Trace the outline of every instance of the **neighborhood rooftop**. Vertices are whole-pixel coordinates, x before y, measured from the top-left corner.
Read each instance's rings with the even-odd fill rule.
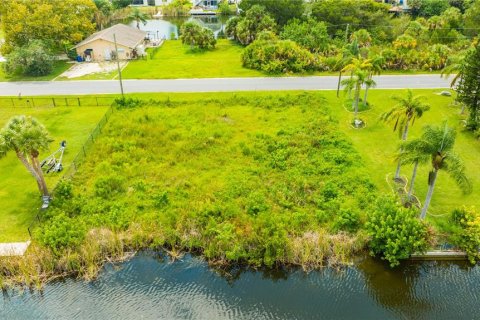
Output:
[[[76,48],[91,42],[100,39],[114,43],[114,35],[115,33],[117,43],[126,47],[133,48],[137,46],[146,36],[146,32],[140,30],[123,24],[117,24],[111,27],[100,31],[93,34],[81,42],[77,44],[74,48]]]

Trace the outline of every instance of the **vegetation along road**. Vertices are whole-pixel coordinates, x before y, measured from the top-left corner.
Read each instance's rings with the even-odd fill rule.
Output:
[[[333,90],[337,88],[338,76],[325,76],[321,77],[292,77],[270,78],[229,78],[195,79],[149,80],[124,80],[124,91],[130,93],[143,92],[202,92],[276,90]],[[110,81],[79,81],[57,82],[8,82],[0,83],[0,96],[30,95],[95,94],[102,94],[119,93],[120,89],[118,80]],[[400,88],[425,89],[446,88],[450,87],[450,80],[442,78],[438,75],[383,75],[374,77],[378,89],[396,89]]]

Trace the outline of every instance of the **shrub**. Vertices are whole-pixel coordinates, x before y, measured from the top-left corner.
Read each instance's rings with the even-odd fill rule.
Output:
[[[248,68],[261,70],[267,73],[275,74],[293,72],[303,72],[315,69],[315,58],[309,51],[298,46],[295,42],[288,40],[263,40],[259,39],[247,47],[242,54],[242,58],[243,66]],[[260,38],[264,37],[262,34]]]
[[[454,233],[452,239],[454,243],[467,253],[469,261],[473,264],[480,260],[480,215],[473,209],[462,208],[454,210],[451,218],[453,222],[458,228]]]
[[[48,52],[43,42],[34,39],[25,46],[16,48],[9,54],[5,67],[6,72],[10,74],[19,73],[23,75],[34,76],[42,76],[47,75],[52,72],[53,66],[54,56]]]
[[[70,218],[62,212],[53,217],[41,230],[38,235],[38,240],[44,245],[52,249],[55,254],[59,254],[62,249],[69,248],[73,248],[81,244],[81,243],[84,238],[86,230],[84,224],[79,220]]]
[[[356,231],[358,229],[359,225],[359,216],[358,212],[353,210],[353,209],[348,208],[350,209],[341,209],[339,212],[334,224],[334,229],[347,231],[352,233]]]
[[[216,44],[216,40],[214,34],[210,29],[204,28],[196,21],[190,21],[183,24],[181,30],[181,34],[180,38],[183,44],[188,44],[192,48],[197,47],[201,49],[205,49],[214,48]]]
[[[123,177],[114,175],[110,175],[105,177],[105,176],[98,178],[95,182],[94,187],[95,195],[104,199],[108,199],[117,194],[122,193],[126,191],[125,183],[125,179]]]
[[[303,47],[313,52],[324,52],[328,47],[329,37],[327,31],[327,25],[323,22],[319,22],[311,18],[306,21],[301,21],[297,19],[291,20],[284,28],[280,36],[282,39],[294,41]]]
[[[139,107],[144,105],[145,104],[143,100],[132,98],[117,98],[116,100],[115,98],[113,105],[120,109],[126,109]]]
[[[253,5],[246,13],[244,17],[240,18],[232,18],[227,25],[226,32],[227,32],[227,36],[232,37],[244,45],[248,45],[257,39],[258,34],[264,31],[273,31],[275,28],[275,22],[267,13],[263,6]]]
[[[371,240],[369,244],[373,254],[382,256],[382,258],[388,261],[392,267],[398,265],[400,259],[408,258],[412,253],[426,250],[428,243],[428,232],[426,224],[417,218],[418,214],[415,210],[403,208],[393,198],[379,198],[376,204],[376,208],[368,217],[366,228]]]

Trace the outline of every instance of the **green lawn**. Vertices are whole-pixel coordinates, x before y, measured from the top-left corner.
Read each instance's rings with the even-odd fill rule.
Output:
[[[53,71],[49,75],[37,77],[30,76],[16,75],[11,76],[6,74],[3,67],[3,63],[0,63],[0,81],[47,81],[51,80],[55,78],[71,67],[71,65],[65,61],[55,61]]]
[[[424,95],[426,101],[431,105],[431,109],[421,118],[417,120],[409,132],[409,138],[415,138],[420,136],[422,127],[428,124],[441,124],[444,120],[448,120],[448,125],[457,128],[457,138],[455,148],[456,152],[464,159],[469,177],[473,184],[473,193],[469,195],[463,195],[454,182],[445,172],[441,172],[438,179],[429,212],[429,219],[435,223],[444,224],[452,209],[465,205],[480,208],[480,171],[478,167],[480,163],[480,141],[475,139],[472,134],[464,130],[460,122],[464,118],[459,115],[459,108],[452,105],[454,97],[447,97],[438,95],[439,90],[415,90],[415,94]],[[366,120],[368,126],[364,129],[358,130],[353,129],[348,125],[353,116],[340,106],[336,105],[340,118],[340,128],[349,135],[366,162],[373,179],[380,190],[388,192],[390,188],[386,181],[387,174],[393,174],[396,167],[394,156],[398,141],[398,134],[393,131],[393,127],[378,120],[381,113],[392,107],[396,103],[390,98],[395,95],[401,95],[406,90],[374,90],[370,96],[369,102],[374,106],[369,110],[361,114],[361,118]],[[429,166],[425,165],[419,169],[415,186],[416,195],[423,203],[427,190],[427,181]],[[402,174],[410,180],[412,166],[402,168]],[[328,100],[332,104],[336,104],[336,99],[328,93]]]
[[[0,160],[0,242],[24,241],[28,239],[28,226],[32,222],[40,203],[40,198],[35,181],[11,152],[7,157]],[[68,141],[64,161],[66,168],[80,149],[89,133],[96,125],[105,112],[107,107],[80,107],[34,108],[10,108],[0,107],[0,126],[4,126],[10,117],[17,115],[31,115],[40,120],[47,128],[54,140],[51,145],[49,152],[45,152],[40,155],[42,159],[59,148],[59,143],[63,140]],[[49,186],[55,185],[62,173],[55,173],[47,175],[47,182]]]
[[[216,49],[208,51],[191,51],[189,46],[182,45],[181,41],[171,40],[166,41],[161,48],[159,48],[152,59],[149,53],[148,60],[141,60],[131,61],[123,72],[124,79],[171,79],[194,78],[248,77],[283,76],[320,76],[337,75],[337,72],[318,72],[302,74],[278,75],[270,75],[257,70],[246,69],[242,67],[241,58],[243,47],[234,43],[229,40],[220,39],[218,40]],[[433,74],[439,72],[393,70],[395,71],[386,71],[382,74]],[[80,79],[105,79],[100,75],[93,75],[90,77]]]
[[[246,69],[242,67],[240,55],[243,49],[242,47],[234,44],[228,40],[218,40],[217,49],[209,51],[194,52],[190,51],[189,47],[182,45],[181,41],[171,40],[173,41],[166,41],[162,47],[160,47],[152,59],[133,61],[123,70],[123,77],[127,79],[156,79],[163,78],[167,79],[178,78],[203,78],[226,77],[248,77],[265,76],[260,71]]]

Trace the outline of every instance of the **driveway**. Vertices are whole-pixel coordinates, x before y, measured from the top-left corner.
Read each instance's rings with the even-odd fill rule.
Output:
[[[336,90],[338,78],[333,76],[317,77],[247,78],[223,78],[189,79],[157,80],[124,80],[124,93],[159,92],[221,92],[244,91],[256,91],[313,90]],[[0,82],[0,96],[16,96],[20,94],[24,96],[59,95],[111,94],[120,92],[119,80],[86,80],[82,81],[69,81],[9,82]],[[378,89],[432,89],[449,88],[450,81],[437,75],[385,75],[374,77]]]

